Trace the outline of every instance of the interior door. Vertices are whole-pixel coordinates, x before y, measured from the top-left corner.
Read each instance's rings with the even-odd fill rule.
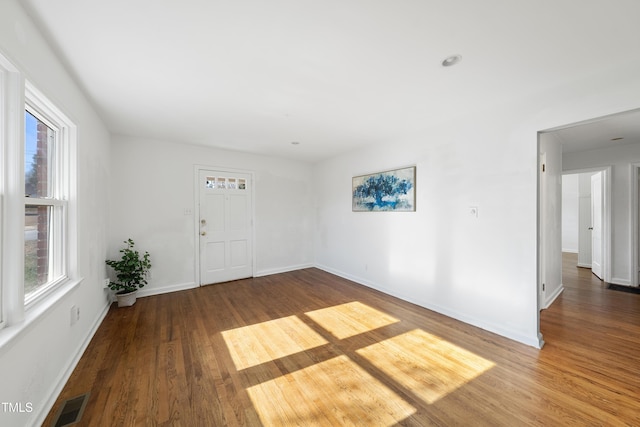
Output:
[[[579,244],[578,253],[578,266],[585,268],[592,268],[592,216],[591,193],[591,177],[592,173],[581,173],[579,176],[579,203],[578,240]]]
[[[598,172],[591,176],[591,195],[592,217],[592,237],[592,260],[591,265],[592,271],[598,278],[602,279],[602,255],[603,251],[602,246],[603,242],[602,237],[602,229],[603,207],[602,196],[603,198],[602,177],[602,172]]]
[[[253,275],[252,222],[252,203],[251,176],[247,174],[214,170],[199,170],[200,203],[199,211],[200,271],[200,285],[230,281],[248,277]]]

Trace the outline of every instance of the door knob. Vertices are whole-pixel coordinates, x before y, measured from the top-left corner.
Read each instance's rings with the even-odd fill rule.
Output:
[[[202,235],[200,236],[205,236],[206,234],[205,230],[204,232],[203,230],[200,234]]]
[[[593,230],[593,227],[590,227],[587,229],[592,230]]]

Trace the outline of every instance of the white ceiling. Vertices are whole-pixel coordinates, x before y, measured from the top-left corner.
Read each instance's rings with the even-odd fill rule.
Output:
[[[623,145],[636,144],[640,143],[640,109],[628,112],[622,113],[553,131],[553,135],[558,143],[562,144],[563,152],[566,153],[580,151],[584,151]]]
[[[363,145],[397,141],[419,134],[421,129],[453,115],[471,112],[527,95],[638,60],[640,1],[631,0],[256,0],[22,0],[28,10],[90,98],[113,133],[242,150],[314,162]],[[442,68],[441,61],[450,54],[462,54],[462,62],[454,67]]]

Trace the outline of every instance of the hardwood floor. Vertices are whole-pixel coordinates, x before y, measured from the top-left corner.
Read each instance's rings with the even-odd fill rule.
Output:
[[[348,425],[379,426],[476,425],[499,426],[532,425],[640,425],[640,296],[609,290],[587,270],[577,268],[569,255],[563,272],[565,290],[555,303],[541,314],[541,327],[546,343],[543,351],[531,348],[371,290],[314,268],[139,299],[134,307],[110,310],[44,424],[49,426],[62,401],[87,392],[92,392],[80,425],[93,426],[167,425],[173,426]]]

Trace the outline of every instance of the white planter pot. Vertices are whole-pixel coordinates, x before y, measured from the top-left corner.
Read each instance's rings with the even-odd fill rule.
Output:
[[[125,294],[116,293],[117,303],[118,301],[118,307],[128,307],[134,305],[136,301],[137,291],[132,291],[134,292],[124,293]]]

